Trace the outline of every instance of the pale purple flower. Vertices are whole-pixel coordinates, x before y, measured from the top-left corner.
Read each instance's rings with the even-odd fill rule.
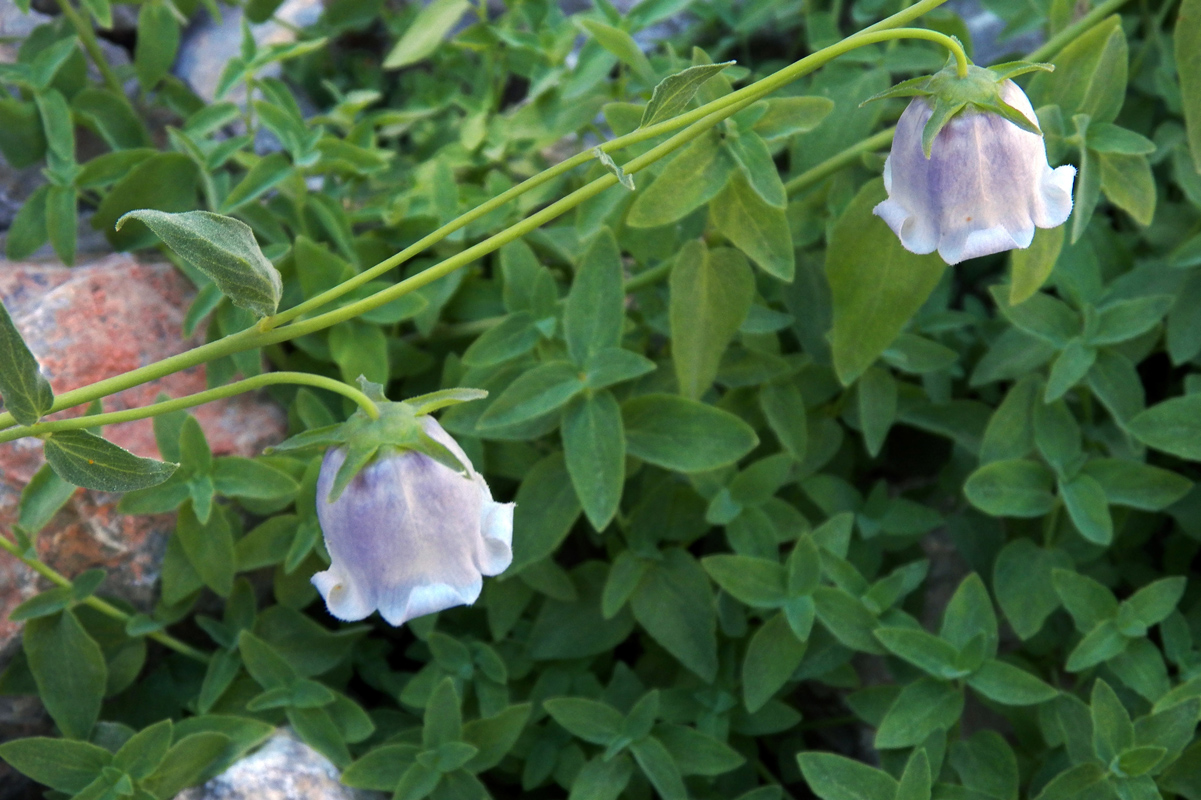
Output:
[[[323,462],[317,483],[317,511],[332,565],[312,578],[333,616],[346,621],[362,620],[376,610],[392,625],[459,605],[474,603],[482,590],[482,576],[497,575],[511,564],[513,504],[494,503],[489,488],[457,443],[429,415],[419,418],[427,434],[448,449],[464,464],[465,473],[458,473],[425,454],[412,450],[380,454],[357,474],[334,502],[328,500],[338,470],[347,456],[343,447],[329,449]]]
[[[873,212],[884,220],[910,252],[925,254],[937,250],[947,264],[1012,249],[1030,247],[1036,227],[1051,228],[1064,224],[1071,212],[1074,166],[1049,167],[1042,136],[1024,130],[997,114],[968,107],[950,119],[934,140],[928,160],[922,149],[922,133],[933,112],[929,99],[915,97],[900,118],[890,154],[884,167],[884,183],[890,197],[876,206]],[[1028,98],[1012,80],[1004,80],[999,86],[1001,99],[1037,126],[1037,120]]]

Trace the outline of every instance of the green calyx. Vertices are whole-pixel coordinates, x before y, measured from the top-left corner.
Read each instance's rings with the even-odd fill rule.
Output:
[[[1041,130],[1020,111],[1002,100],[1000,89],[1003,82],[1019,75],[1034,71],[1054,71],[1054,65],[1045,63],[1011,62],[988,68],[969,65],[966,75],[960,75],[952,58],[943,69],[932,75],[922,76],[905,81],[868,99],[864,103],[892,97],[924,97],[933,110],[923,130],[922,145],[925,158],[930,158],[934,140],[950,120],[965,110],[998,114],[1024,130],[1041,136]]]
[[[373,383],[361,376],[358,380],[363,393],[376,403],[380,416],[374,420],[360,408],[344,422],[303,432],[265,451],[269,454],[275,452],[334,447],[345,447],[347,455],[336,476],[328,498],[329,503],[336,500],[359,472],[378,456],[410,451],[420,452],[458,473],[467,473],[471,466],[464,463],[449,449],[426,432],[421,418],[441,408],[486,397],[487,392],[475,389],[456,388],[439,391],[397,402],[386,400],[382,385]]]

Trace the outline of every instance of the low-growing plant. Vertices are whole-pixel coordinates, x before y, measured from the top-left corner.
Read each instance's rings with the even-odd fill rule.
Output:
[[[21,494],[17,524],[0,545],[52,584],[9,615],[24,624],[23,647],[0,677],[0,692],[39,695],[59,734],[0,743],[0,757],[62,798],[166,798],[221,771],[284,723],[342,770],[342,782],[407,800],[522,796],[601,800],[623,797],[858,800],[1201,799],[1201,601],[1188,582],[1201,542],[1196,463],[1201,455],[1201,160],[1201,1],[985,3],[1015,31],[1044,35],[1036,50],[987,70],[973,64],[970,30],[938,1],[813,3],[645,0],[623,13],[604,0],[573,16],[544,0],[520,0],[501,8],[450,0],[393,9],[376,0],[334,1],[288,44],[258,45],[249,24],[209,103],[169,72],[194,2],[142,2],[132,64],[110,67],[93,28],[112,25],[109,0],[59,1],[60,18],[33,31],[0,75],[0,150],[13,166],[43,165],[45,178],[7,231],[7,255],[23,259],[46,245],[72,264],[81,210],[118,250],[157,247],[197,286],[182,332],[208,331],[203,346],[56,396],[7,312],[0,313],[0,442],[39,437],[47,462]],[[103,570],[65,577],[40,560],[37,538],[78,486],[120,494],[124,514],[177,513],[151,611],[103,596]],[[287,406],[290,438],[255,459],[214,455],[189,407],[260,389]],[[145,407],[105,412],[104,397],[203,363],[210,389]],[[102,426],[151,417],[162,460],[138,457],[103,438]],[[251,0],[241,11],[249,23],[270,20],[279,2]],[[83,138],[104,151],[79,163]]]

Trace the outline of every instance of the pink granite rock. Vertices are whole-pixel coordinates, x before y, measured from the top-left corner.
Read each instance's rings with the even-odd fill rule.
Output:
[[[0,296],[58,394],[176,354],[203,342],[202,335],[181,339],[182,321],[194,293],[191,284],[170,264],[142,264],[127,255],[114,255],[81,267],[0,261]],[[38,549],[46,562],[69,577],[96,566],[110,572],[102,592],[118,595],[145,609],[152,603],[166,535],[173,529],[173,516],[123,516],[114,509],[119,496],[80,489],[38,537]],[[244,395],[193,409],[215,454],[255,455],[267,444],[283,439],[286,421],[283,410],[266,398]],[[41,442],[27,439],[0,446],[0,530],[8,531],[15,520],[20,491],[43,462]],[[0,551],[0,666],[19,641],[21,625],[7,621],[10,610],[37,592],[40,584],[31,570]],[[104,399],[105,412],[151,404],[160,391],[176,398],[206,389],[203,365]],[[159,457],[150,419],[106,427],[104,436],[141,456]],[[83,408],[60,412],[65,416],[81,415]]]

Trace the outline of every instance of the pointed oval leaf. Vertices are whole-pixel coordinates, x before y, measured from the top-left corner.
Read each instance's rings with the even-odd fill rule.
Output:
[[[118,231],[129,218],[141,221],[178,255],[213,280],[220,290],[236,304],[264,318],[276,312],[282,293],[281,277],[275,267],[262,253],[249,226],[233,218],[202,211],[171,213],[147,209],[126,212],[115,224]]]

